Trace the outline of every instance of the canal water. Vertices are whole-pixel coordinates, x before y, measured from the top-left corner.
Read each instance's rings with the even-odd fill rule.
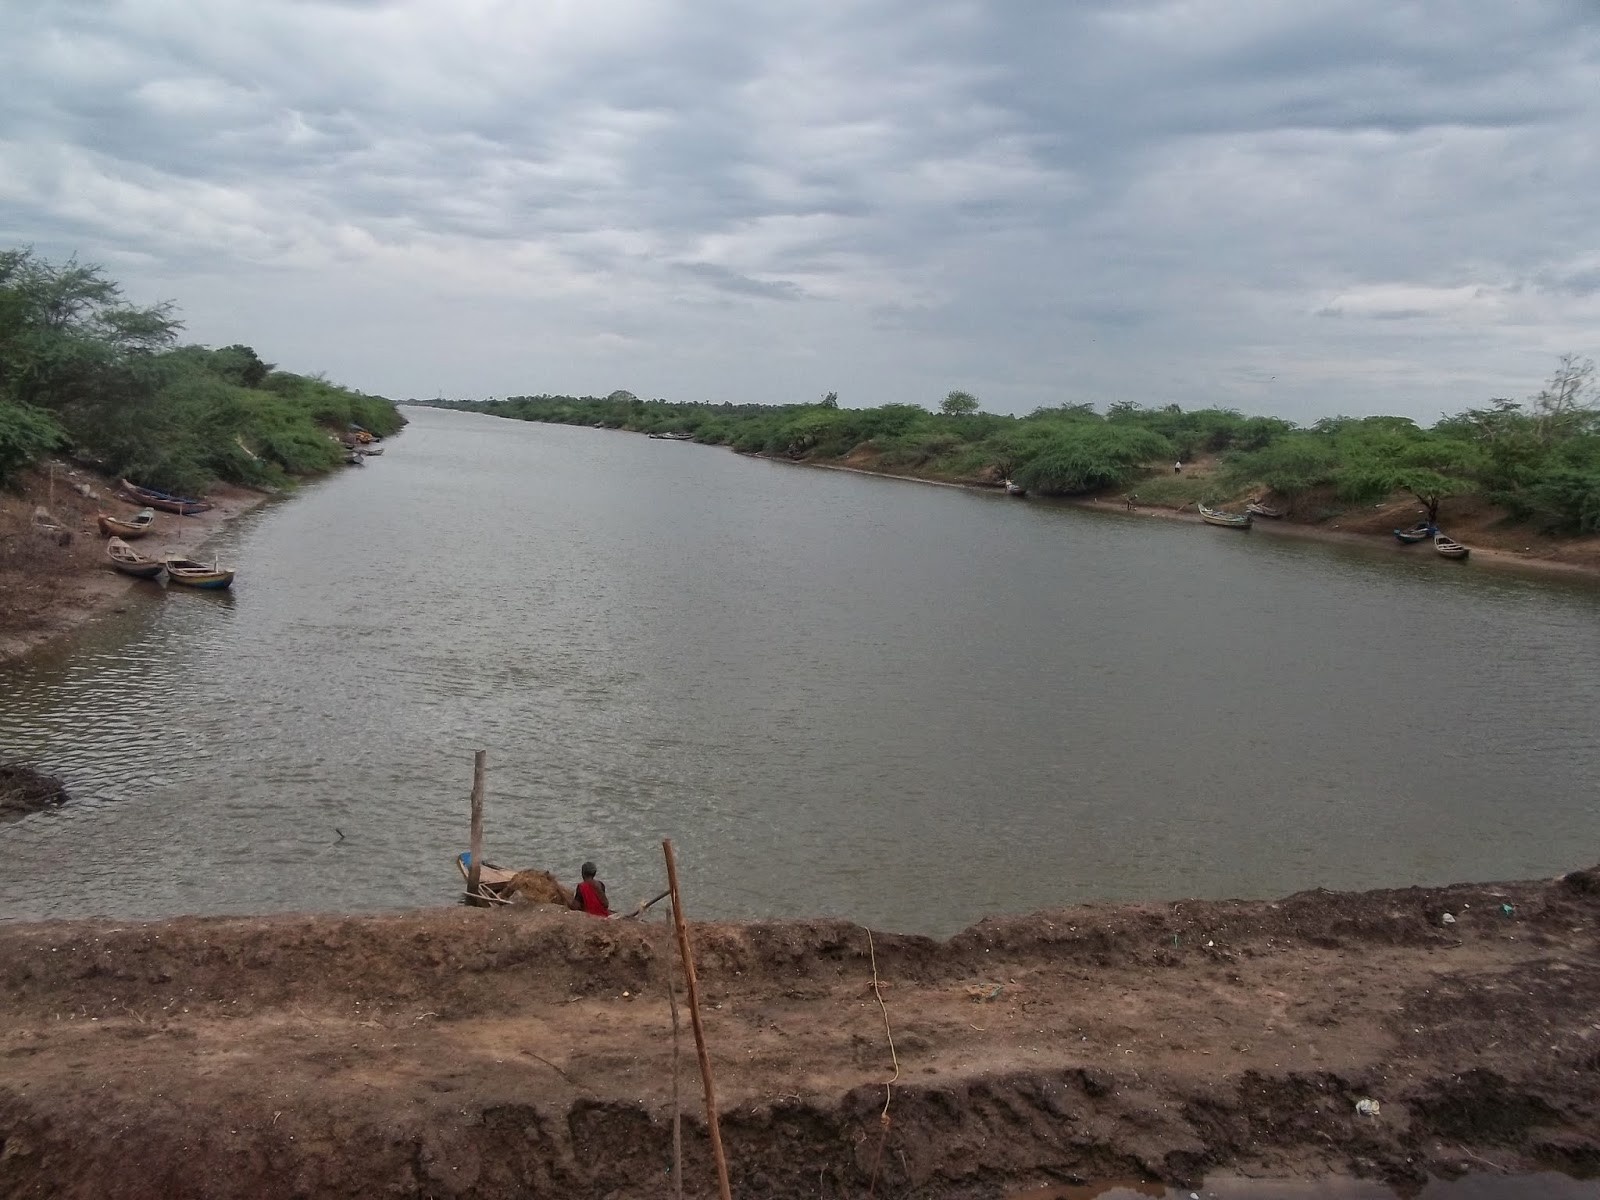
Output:
[[[215,544],[240,573],[230,595],[142,591],[68,643],[0,670],[0,754],[26,754],[68,781],[72,804],[0,826],[0,918],[394,908],[454,900],[475,747],[488,748],[487,858],[552,868],[572,882],[583,859],[596,859],[615,900],[630,903],[661,888],[660,838],[674,838],[693,916],[842,915],[900,930],[947,934],[985,915],[1087,900],[1280,895],[1291,891],[1544,876],[1600,860],[1600,590],[1516,577],[1397,547],[1353,548],[1243,534],[745,458],[720,448],[416,408],[384,456],[236,521]]]

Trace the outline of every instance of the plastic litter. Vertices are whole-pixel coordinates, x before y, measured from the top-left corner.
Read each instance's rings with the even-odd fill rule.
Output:
[[[1451,913],[1447,912],[1442,915],[1442,923],[1448,925],[1457,923],[1456,918]]]
[[[1502,914],[1509,917],[1514,914],[1514,907],[1509,903],[1501,903],[1500,908]]]
[[[1380,1104],[1377,1100],[1370,1098],[1363,1098],[1356,1101],[1355,1109],[1358,1114],[1365,1116],[1377,1116],[1380,1112]]]

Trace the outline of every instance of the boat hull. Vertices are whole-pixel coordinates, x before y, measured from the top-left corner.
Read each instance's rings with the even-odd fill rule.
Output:
[[[164,563],[170,584],[205,590],[217,590],[229,588],[235,577],[235,572],[231,570],[222,570],[189,560],[168,558]]]
[[[181,515],[192,515],[206,511],[213,507],[211,503],[191,498],[174,496],[156,490],[143,488],[124,479],[120,481],[119,486],[124,495],[140,504]]]
[[[108,544],[108,555],[112,568],[122,574],[137,578],[153,579],[161,573],[164,568],[163,562],[141,557],[129,547],[123,539],[114,536]]]
[[[1205,523],[1222,528],[1239,529],[1249,529],[1252,524],[1252,518],[1249,514],[1239,515],[1225,513],[1200,506],[1199,512],[1202,519]]]
[[[106,514],[97,514],[97,524],[103,536],[110,537],[119,537],[125,540],[133,540],[144,536],[153,530],[153,520],[139,522],[122,520]]]

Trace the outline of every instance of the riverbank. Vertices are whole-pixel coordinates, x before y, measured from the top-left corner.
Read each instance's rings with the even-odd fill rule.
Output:
[[[140,507],[115,497],[116,481],[58,459],[30,470],[13,490],[0,491],[0,662],[16,658],[73,630],[98,615],[118,609],[134,588],[153,586],[111,571],[95,517],[101,510],[125,518]],[[134,545],[141,553],[155,558],[167,553],[194,555],[225,523],[271,499],[271,493],[232,485],[217,485],[206,494],[213,508],[188,517],[158,511],[155,530]],[[33,514],[37,507],[47,507],[69,537],[43,535],[34,529]],[[78,490],[81,484],[91,491],[87,497]]]
[[[1600,579],[1600,536],[1564,539],[1542,535],[1508,521],[1504,513],[1471,497],[1449,501],[1440,523],[1454,537],[1471,546],[1470,563],[1542,573]],[[1328,497],[1313,496],[1280,519],[1258,518],[1250,531],[1335,544],[1357,545],[1425,556],[1432,552],[1428,545],[1409,546],[1394,539],[1393,528],[1409,528],[1419,518],[1416,500],[1402,495],[1378,505],[1333,507]],[[1131,509],[1120,491],[1075,497],[1024,498],[1025,502],[1059,504],[1092,511],[1159,518],[1213,529],[1202,521],[1192,502],[1158,503],[1142,497]],[[872,455],[855,454],[847,461],[827,462],[767,454],[751,455],[787,464],[1001,495],[1000,481],[944,479],[872,466]],[[1198,483],[1210,477],[1211,463],[1203,462],[1190,467],[1188,480]],[[1218,534],[1238,536],[1236,531],[1220,530]]]
[[[1600,867],[1557,881],[1350,893],[1305,892],[1275,903],[1208,902],[1075,908],[985,921],[942,943],[822,920],[694,926],[702,999],[735,1195],[787,1197],[864,1195],[876,1165],[878,1195],[993,1198],[1033,1184],[1137,1178],[1194,1184],[1214,1170],[1299,1179],[1348,1174],[1408,1182],[1465,1172],[1600,1171]],[[368,917],[302,916],[0,925],[0,1191],[15,1197],[299,1196],[508,1197],[534,1193],[653,1199],[669,1192],[672,1026],[665,995],[672,947],[666,923],[597,922],[580,914],[447,909]],[[710,1170],[686,1017],[683,1080],[687,1194],[710,1194]]]

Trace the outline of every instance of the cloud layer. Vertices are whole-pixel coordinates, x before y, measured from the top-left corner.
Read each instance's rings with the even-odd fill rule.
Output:
[[[1335,412],[1404,412],[1421,417],[1535,389],[1561,351],[1592,354],[1600,316],[1599,16],[1588,0],[1393,2],[1374,0],[1123,0],[1081,3],[858,0],[770,7],[718,0],[344,0],[215,0],[203,16],[176,0],[64,0],[14,10],[0,53],[0,240],[104,263],[136,299],[178,298],[196,341],[250,341],[270,360],[398,397],[629,390],[677,399],[790,401],[837,389],[845,403],[932,402],[959,386],[1003,412],[1068,401],[1220,404],[1307,420]]]

